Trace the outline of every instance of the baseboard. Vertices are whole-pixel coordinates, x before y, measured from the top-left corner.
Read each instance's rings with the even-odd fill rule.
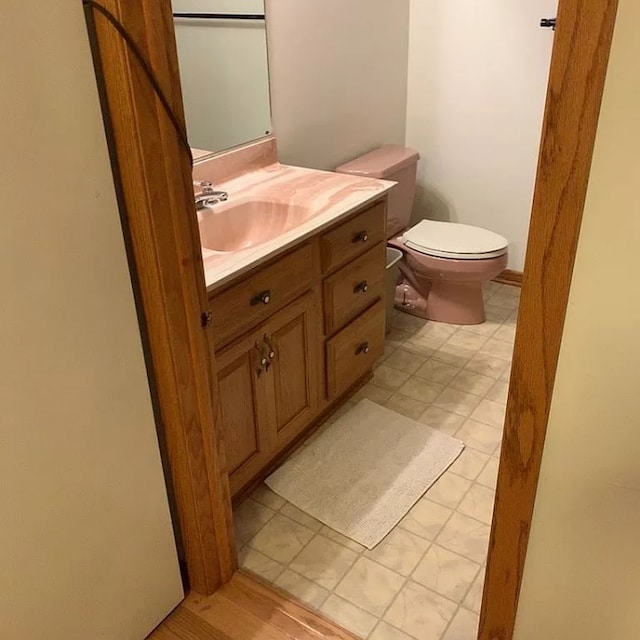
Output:
[[[494,279],[494,281],[499,283],[513,286],[518,287],[522,287],[523,272],[517,271],[507,269],[502,272],[499,276]]]

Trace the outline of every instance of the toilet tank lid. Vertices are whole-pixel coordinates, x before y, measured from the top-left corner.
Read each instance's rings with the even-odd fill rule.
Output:
[[[379,178],[383,179],[413,163],[417,163],[420,157],[418,151],[398,145],[388,145],[377,149],[369,153],[340,166],[335,170],[339,173],[344,173],[374,178]]]

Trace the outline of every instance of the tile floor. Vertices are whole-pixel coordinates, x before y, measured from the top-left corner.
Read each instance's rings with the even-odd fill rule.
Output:
[[[328,419],[327,426],[361,398],[369,399],[465,441],[466,450],[378,547],[371,551],[333,531],[262,486],[235,511],[240,565],[316,608],[365,640],[475,640],[478,622],[512,351],[520,289],[492,283],[485,290],[487,323],[465,327],[431,323],[396,311],[384,356],[375,371],[373,380]]]

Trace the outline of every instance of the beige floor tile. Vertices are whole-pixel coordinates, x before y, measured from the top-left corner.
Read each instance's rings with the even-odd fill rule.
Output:
[[[414,376],[409,379],[398,391],[401,394],[410,397],[426,404],[430,403],[441,394],[444,388],[443,386]]]
[[[501,374],[499,378],[500,381],[506,382],[510,382],[511,372],[512,368],[510,364]]]
[[[495,495],[493,490],[480,484],[474,484],[468,492],[458,507],[458,512],[481,521],[487,524],[491,524],[495,499]]]
[[[432,321],[428,321],[422,328],[418,330],[417,334],[422,337],[427,337],[432,339],[445,341],[458,330],[458,326],[445,323],[440,323]]]
[[[385,343],[385,349],[383,354],[379,362],[383,362],[387,360],[396,350],[396,348],[392,345],[388,343]]]
[[[245,547],[238,555],[238,562],[240,567],[257,575],[263,579],[271,583],[275,582],[285,569],[285,566],[275,561],[261,553],[249,547]]]
[[[475,562],[482,564],[486,561],[487,551],[490,529],[488,525],[458,513],[454,513],[436,539],[436,543]]]
[[[365,557],[360,557],[335,589],[334,593],[377,617],[381,617],[399,592],[405,582],[405,578],[391,570]]]
[[[514,325],[509,325],[505,324],[500,327],[493,335],[494,338],[513,344],[515,340],[516,326]]]
[[[264,484],[262,484],[253,491],[250,497],[257,502],[276,511],[280,509],[286,502],[286,500],[274,492]]]
[[[479,625],[479,616],[475,613],[460,607],[449,627],[441,640],[474,640],[477,638]]]
[[[410,575],[430,545],[430,542],[423,538],[396,526],[391,532],[375,549],[366,551],[364,556],[404,576]]]
[[[513,352],[514,347],[512,343],[502,341],[491,337],[483,346],[480,350],[481,353],[486,353],[494,357],[502,359],[511,363]]]
[[[456,604],[446,599],[414,582],[408,582],[397,597],[385,615],[384,620],[399,629],[412,636],[417,640],[439,640],[456,611]]]
[[[453,436],[458,431],[465,421],[465,417],[434,406],[429,406],[419,418],[418,421],[446,434]]]
[[[270,558],[284,564],[289,563],[304,547],[314,535],[313,531],[277,513],[251,540],[249,544],[252,548],[261,552]]]
[[[337,532],[326,526],[324,526],[320,532],[321,535],[345,547],[358,554],[364,552],[366,548],[355,541]]]
[[[497,380],[509,366],[503,359],[497,358],[487,353],[479,352],[466,364],[465,369],[491,377]]]
[[[484,586],[485,570],[483,567],[474,581],[464,601],[464,606],[476,613],[480,613],[482,602],[482,598]]]
[[[483,423],[468,419],[454,436],[463,441],[467,446],[491,455],[496,451],[501,442],[502,434],[500,430]]]
[[[303,550],[289,565],[289,569],[305,577],[330,590],[334,588],[355,562],[358,557],[356,553],[320,535],[316,535]]]
[[[418,335],[414,335],[404,342],[403,347],[405,349],[424,359],[428,358],[435,354],[438,349],[443,345],[443,341],[441,340],[424,337]]]
[[[483,323],[476,325],[469,325],[464,327],[465,331],[473,333],[484,336],[487,338],[491,337],[497,330],[503,326],[501,323],[489,321],[488,320]]]
[[[448,470],[450,472],[472,481],[475,480],[485,467],[491,456],[468,447],[467,446],[459,457]]]
[[[513,309],[509,308],[506,308],[492,304],[492,299],[490,299],[488,303],[485,304],[485,313],[487,320],[494,322],[502,323],[506,321],[513,313]]]
[[[407,372],[401,371],[385,364],[382,364],[375,369],[372,381],[375,385],[392,389],[397,389],[403,385],[411,375]]]
[[[275,511],[258,503],[251,499],[247,499],[238,506],[234,511],[234,518],[236,538],[240,546],[246,545],[253,536],[275,515]]]
[[[361,638],[367,638],[369,634],[378,622],[378,618],[360,609],[354,605],[335,595],[330,595],[329,597],[321,607],[320,611],[352,633]]]
[[[450,381],[449,387],[460,390],[475,395],[484,396],[497,382],[492,378],[467,369],[463,369]]]
[[[443,409],[466,417],[470,416],[481,401],[480,397],[455,389],[449,387],[442,392],[433,402],[434,405]]]
[[[329,595],[329,591],[298,574],[293,571],[286,569],[278,578],[275,582],[276,586],[282,589],[315,609],[319,609]]]
[[[410,418],[416,420],[424,413],[428,406],[427,404],[416,399],[405,396],[399,393],[395,393],[385,404],[385,407],[400,414]]]
[[[470,332],[463,329],[460,329],[448,339],[447,344],[454,347],[466,349],[472,351],[478,351],[487,341],[487,337],[481,334]]]
[[[320,531],[324,525],[320,522],[305,512],[299,509],[290,503],[286,503],[280,510],[280,514],[289,518],[315,532]]]
[[[434,544],[425,555],[412,575],[413,580],[456,602],[461,603],[481,568],[479,564],[439,546]]]
[[[369,640],[414,640],[412,637],[399,630],[385,622],[381,621],[369,637]]]
[[[403,348],[398,348],[385,360],[385,364],[396,369],[412,374],[420,368],[425,361],[424,357]]]
[[[429,541],[433,540],[438,534],[443,526],[452,515],[452,510],[441,505],[422,498],[409,512],[400,522],[398,526]]]
[[[452,509],[455,509],[460,503],[466,493],[472,485],[472,482],[460,476],[447,471],[429,488],[425,495],[427,499]]]
[[[503,426],[505,417],[506,409],[505,405],[485,399],[483,399],[471,415],[471,419],[484,423],[501,430]]]
[[[499,459],[493,455],[489,460],[477,478],[477,482],[494,490],[496,489],[498,471],[499,467]]]
[[[484,396],[488,399],[505,405],[508,397],[509,385],[507,381],[498,380],[494,384],[490,389]]]
[[[356,393],[353,397],[354,402],[358,402],[363,399],[367,399],[382,405],[387,402],[393,393],[393,391],[387,388],[380,387],[370,382],[369,382]]]
[[[428,321],[422,318],[408,314],[408,313],[399,312],[393,316],[392,323],[392,327],[411,333],[415,333],[424,327]]]
[[[508,310],[512,311],[518,308],[519,304],[519,296],[510,293],[505,291],[499,291],[491,297],[490,301],[491,307],[499,307]]]
[[[406,341],[412,337],[412,334],[402,330],[396,328],[392,326],[392,328],[390,332],[386,334],[385,339],[386,345],[394,349],[402,347]]]
[[[436,359],[461,369],[476,355],[476,352],[462,348],[456,347],[452,345],[445,344],[431,356]]]
[[[449,384],[454,377],[459,373],[460,369],[454,366],[445,363],[435,359],[431,358],[424,363],[415,373],[414,375],[439,384],[445,385]]]

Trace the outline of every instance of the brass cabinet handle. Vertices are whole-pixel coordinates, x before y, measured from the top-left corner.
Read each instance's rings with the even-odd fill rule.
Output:
[[[352,243],[356,244],[359,243],[364,243],[368,242],[369,238],[367,231],[366,230],[358,233],[352,238]]]
[[[266,290],[261,292],[255,296],[250,300],[250,306],[256,306],[262,304],[266,305],[270,303],[271,299],[271,290]]]
[[[255,347],[259,357],[259,365],[256,371],[258,378],[266,371],[268,371],[269,363],[270,365],[269,359],[264,353],[264,347],[256,340]]]
[[[367,354],[370,352],[370,347],[368,342],[364,342],[358,346],[354,355]]]
[[[353,290],[354,293],[366,293],[368,292],[369,288],[368,282],[365,280],[356,285]]]
[[[269,361],[272,361],[275,357],[276,355],[275,350],[269,337],[265,334],[264,338],[263,339],[264,342],[268,348],[268,357]]]

